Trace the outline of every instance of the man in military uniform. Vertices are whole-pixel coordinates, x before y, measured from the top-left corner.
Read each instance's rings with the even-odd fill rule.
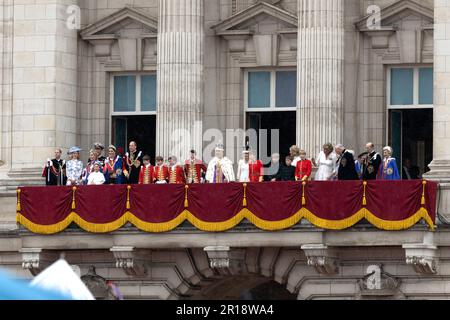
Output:
[[[96,151],[97,155],[97,161],[99,161],[103,166],[105,163],[106,157],[102,155],[103,151],[104,151],[105,147],[102,143],[98,142],[94,143],[94,150]],[[90,161],[87,162],[90,163]]]
[[[367,181],[368,180],[376,180],[379,168],[382,162],[382,158],[380,154],[375,151],[375,147],[373,143],[370,142],[366,144],[366,149],[368,154],[365,160],[363,167],[363,175],[362,179]]]
[[[138,184],[139,180],[140,169],[142,162],[142,156],[143,158],[142,151],[137,151],[137,145],[135,141],[131,141],[129,144],[129,152],[126,153],[124,159],[124,167],[123,171],[125,175],[128,179],[128,184]]]
[[[185,164],[184,168],[187,182],[188,184],[197,183],[201,183],[202,177],[205,174],[207,169],[205,165],[202,161],[202,160],[196,158],[196,151],[191,149],[190,154],[190,158],[185,160]]]
[[[48,159],[43,171],[42,176],[46,178],[46,186],[62,186],[66,185],[67,179],[65,173],[65,160],[61,159],[62,150],[58,148],[55,151],[55,158],[51,160]]]

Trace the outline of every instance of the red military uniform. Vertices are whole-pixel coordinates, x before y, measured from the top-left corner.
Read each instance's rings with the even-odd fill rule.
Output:
[[[185,181],[185,176],[184,171],[182,167],[178,165],[176,165],[168,168],[169,172],[169,183],[174,184],[185,184],[186,180]]]
[[[207,169],[206,167],[201,160],[197,159],[192,160],[188,158],[185,162],[184,171],[185,171],[186,179],[187,183],[199,183],[201,182],[201,178],[202,170],[205,174]]]
[[[312,168],[312,164],[310,160],[306,159],[304,160],[299,160],[297,163],[295,173],[296,180],[299,181],[303,180],[305,178],[306,180],[310,178],[311,176]]]
[[[168,182],[169,178],[169,171],[167,167],[168,166],[161,165],[163,166],[155,166],[154,169],[154,173],[153,178],[155,182],[155,183],[159,183]]]
[[[264,175],[263,169],[264,170],[262,162],[259,160],[254,161],[256,162],[249,163],[249,181],[252,182],[261,182]]]
[[[154,181],[154,168],[153,166],[149,164],[148,166],[142,165],[141,168],[139,176],[139,184],[152,184]]]

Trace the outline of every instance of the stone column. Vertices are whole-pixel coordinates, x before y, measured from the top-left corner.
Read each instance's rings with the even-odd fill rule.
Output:
[[[327,142],[336,143],[343,143],[343,114],[344,44],[344,0],[298,0],[298,57],[297,62],[298,84],[297,137],[297,142],[301,148],[305,149],[310,157],[315,157],[321,149],[323,144]]]
[[[202,122],[204,104],[203,87],[204,59],[204,5],[203,0],[159,0],[158,46],[157,109],[157,142],[156,153],[166,158],[171,155],[178,156],[180,162],[188,156],[189,149],[193,148],[197,150],[198,155],[201,156],[202,142]]]
[[[39,175],[46,159],[53,156],[55,147],[61,147],[63,152],[76,143],[76,103],[77,81],[77,30],[68,28],[66,22],[68,18],[67,7],[72,4],[76,4],[77,0],[41,0],[32,5],[22,1],[14,5],[14,31],[12,115],[11,168],[10,177],[21,177],[25,174],[35,172]]]
[[[450,217],[450,31],[450,1],[434,1],[434,110],[433,133],[433,161],[429,166],[431,170],[426,176],[430,179],[436,180],[441,183],[441,191],[439,212],[445,216],[449,221]]]

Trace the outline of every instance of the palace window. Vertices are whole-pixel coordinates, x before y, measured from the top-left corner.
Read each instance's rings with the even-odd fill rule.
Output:
[[[245,103],[245,109],[253,111],[257,111],[294,110],[296,109],[296,93],[297,75],[295,70],[260,70],[256,71],[245,71],[245,87],[244,89],[245,95],[244,99]]]
[[[296,144],[296,106],[297,84],[297,73],[295,68],[281,68],[276,70],[270,69],[269,70],[253,69],[246,70],[244,74],[244,104],[245,130],[252,129],[256,131],[257,141],[251,142],[251,147],[257,149],[258,157],[266,163],[272,153],[276,152],[281,154],[283,158],[286,156],[290,146]]]
[[[389,68],[388,73],[388,109],[394,109],[427,108],[433,108],[433,68],[427,66],[425,67],[397,67]]]
[[[127,151],[129,141],[133,140],[136,141],[140,149],[154,160],[156,145],[156,94],[157,90],[156,77],[156,73],[138,73],[130,74],[121,73],[115,74],[111,77],[110,96],[111,125],[110,129],[111,135],[111,143]]]
[[[118,114],[122,115],[127,114],[156,114],[156,74],[136,74],[134,75],[116,75],[112,77],[111,93],[112,95],[112,115]]]

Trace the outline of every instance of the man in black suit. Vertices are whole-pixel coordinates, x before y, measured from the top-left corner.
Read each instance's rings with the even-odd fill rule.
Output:
[[[353,154],[346,150],[344,146],[340,144],[335,146],[335,151],[338,157],[337,163],[338,167],[337,176],[338,174],[338,180],[359,180],[358,174],[357,174],[355,166],[355,162]]]
[[[413,180],[420,179],[420,171],[419,167],[415,166],[412,165],[412,163],[411,159],[407,158],[403,161],[402,175],[402,179],[405,180]]]

